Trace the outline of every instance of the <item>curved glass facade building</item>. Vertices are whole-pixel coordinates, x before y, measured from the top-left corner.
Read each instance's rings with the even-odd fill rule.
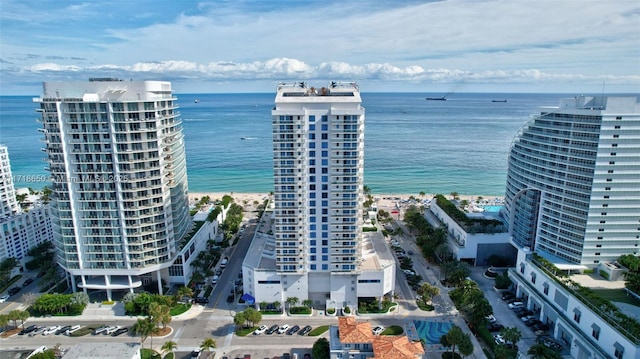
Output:
[[[578,97],[561,100],[559,107],[540,107],[540,113],[525,125],[515,137],[509,154],[504,213],[509,222],[512,241],[517,247],[531,249],[555,262],[584,266],[591,268],[602,262],[610,262],[625,254],[638,254],[640,239],[640,106],[636,97]]]
[[[191,225],[188,204],[186,164],[183,135],[176,99],[172,94],[171,83],[156,81],[120,81],[112,79],[93,79],[88,82],[56,82],[44,83],[42,97],[35,100],[40,103],[39,111],[42,116],[46,161],[52,177],[55,240],[58,262],[70,275],[74,287],[106,290],[109,298],[113,289],[133,289],[151,281],[161,282],[162,270],[169,267],[176,256],[178,240],[185,235]]]

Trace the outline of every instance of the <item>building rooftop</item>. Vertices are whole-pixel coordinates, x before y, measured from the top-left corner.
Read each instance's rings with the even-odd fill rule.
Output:
[[[370,322],[356,322],[355,317],[339,317],[338,322],[339,338],[342,343],[364,343],[373,341],[374,336],[372,332],[372,328]]]

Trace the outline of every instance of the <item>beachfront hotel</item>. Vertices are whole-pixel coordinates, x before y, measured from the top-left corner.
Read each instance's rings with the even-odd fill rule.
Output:
[[[28,251],[32,248],[45,242],[53,240],[53,235],[50,205],[41,201],[39,196],[29,194],[29,189],[15,190],[13,177],[10,164],[7,146],[0,145],[0,262],[10,258],[15,258],[18,262],[19,267],[16,267],[14,275],[26,262],[28,258]],[[18,202],[16,196],[20,192],[25,192],[24,210]]]
[[[55,240],[58,263],[69,275],[73,290],[105,290],[110,300],[113,290],[131,290],[156,281],[162,294],[162,280],[168,277],[168,270],[179,251],[178,242],[191,227],[188,204],[186,164],[183,136],[176,98],[172,93],[171,83],[160,81],[122,81],[106,77],[82,82],[44,82],[42,97],[33,100],[39,104],[43,128],[47,167],[52,177]]]
[[[585,288],[624,289],[623,273],[627,270],[615,261],[621,256],[628,254],[637,256],[640,243],[640,104],[636,97],[601,97],[579,96],[561,100],[558,107],[545,107],[522,128],[513,141],[509,155],[504,214],[508,220],[512,245],[518,250],[515,268],[509,269],[509,277],[513,281],[516,294],[539,319],[551,327],[550,334],[563,347],[562,354],[577,358],[607,358],[628,359],[640,357],[640,326],[635,315],[623,306],[606,301],[600,304],[595,296],[585,294]]]
[[[357,84],[331,82],[327,87],[315,88],[299,82],[278,85],[275,103],[272,113],[273,136],[274,190],[272,210],[267,212],[259,233],[255,236],[243,265],[244,291],[257,302],[286,302],[287,298],[310,300],[316,305],[339,310],[347,306],[355,309],[361,297],[381,298],[393,292],[395,273],[394,260],[380,231],[363,233],[365,211],[363,186],[364,164],[364,110]]]

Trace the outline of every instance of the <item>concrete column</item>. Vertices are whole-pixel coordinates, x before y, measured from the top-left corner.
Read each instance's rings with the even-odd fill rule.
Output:
[[[74,293],[75,293],[77,289],[76,287],[75,276],[70,273],[68,273],[68,278],[69,278],[71,283],[71,287]]]
[[[110,287],[110,276],[108,275],[104,275],[104,277],[106,288],[107,300],[110,301],[112,300],[112,291]]]
[[[85,294],[89,294],[88,293],[86,286],[86,280],[85,275],[81,275],[81,279],[83,286],[83,291]]]
[[[155,272],[157,273],[156,274],[158,285],[158,291],[160,295],[163,295],[163,290],[162,286],[160,270],[159,270]]]

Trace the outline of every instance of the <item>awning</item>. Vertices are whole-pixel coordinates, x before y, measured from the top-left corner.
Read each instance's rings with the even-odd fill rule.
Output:
[[[246,293],[242,295],[241,299],[247,303],[247,304],[251,304],[250,305],[255,303],[255,298],[249,294],[247,293]]]

